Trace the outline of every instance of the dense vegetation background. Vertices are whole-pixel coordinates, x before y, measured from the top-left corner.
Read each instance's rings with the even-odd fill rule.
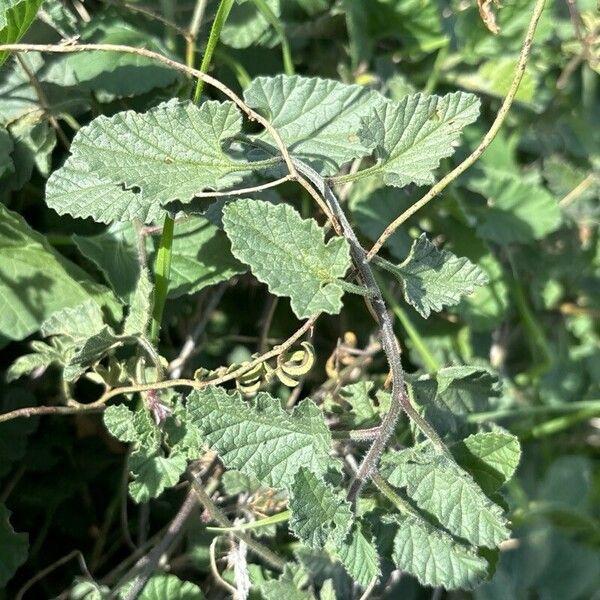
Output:
[[[418,311],[407,301],[403,284],[383,271],[378,275],[414,389],[435,382],[428,401],[415,399],[441,434],[506,431],[518,436],[522,449],[517,473],[493,498],[506,510],[514,531],[495,556],[490,549],[490,580],[468,592],[425,586],[390,560],[389,505],[367,494],[361,510],[372,513],[382,560],[372,598],[581,599],[600,598],[600,474],[598,468],[600,437],[600,242],[598,235],[600,176],[600,17],[596,0],[546,0],[524,76],[503,128],[479,161],[388,238],[381,254],[394,263],[403,261],[423,231],[436,246],[468,259],[486,275],[474,292]],[[47,318],[92,296],[103,306],[105,319],[114,326],[131,305],[156,293],[151,283],[138,284],[141,254],[153,270],[166,212],[159,204],[140,219],[86,219],[58,213],[46,205],[46,180],[67,159],[74,134],[97,117],[132,110],[142,113],[172,98],[188,99],[199,92],[194,81],[168,66],[140,56],[115,53],[0,53],[0,255],[0,413],[37,405],[70,408],[98,400],[107,381],[121,383],[129,367],[142,383],[153,369],[136,361],[137,346],[118,348],[73,385],[63,379],[64,348],[46,337],[80,325],[74,314],[59,313],[60,325]],[[476,0],[248,0],[233,3],[211,58],[210,73],[240,95],[255,77],[282,74],[327,78],[372,89],[399,103],[410,94],[476,93],[481,108],[435,171],[435,181],[461,162],[485,135],[510,87],[533,8],[532,0],[514,0],[501,6]],[[127,414],[108,432],[100,412],[83,411],[0,421],[0,598],[13,599],[26,584],[25,598],[103,598],[120,585],[138,560],[158,544],[187,496],[188,481],[177,473],[161,495],[139,488],[127,497],[132,449]],[[276,298],[228,252],[213,213],[210,220],[175,223],[171,273],[158,348],[171,375],[189,377],[247,361],[285,341],[301,324],[287,298]],[[294,565],[275,586],[278,573],[221,534],[212,571],[210,519],[196,504],[158,568],[178,578],[154,578],[145,598],[229,597],[232,593],[214,573],[239,587],[247,560],[253,598],[360,598],[368,586],[355,584],[330,552],[302,546],[282,522],[253,530],[259,540]],[[360,294],[346,294],[340,315],[323,315],[307,334],[312,346],[296,347],[277,377],[255,372],[236,382],[250,397],[259,383],[290,407],[309,396],[325,410],[329,426],[348,429],[377,425],[385,402],[369,395],[371,383],[383,390],[387,371],[374,323]],[[1,0],[0,43],[14,43],[32,22],[21,42],[122,44],[147,48],[199,68],[219,2],[105,2]],[[375,176],[334,186],[363,245],[369,248],[388,224],[428,191],[427,184],[385,188]],[[232,469],[225,472],[215,455],[207,452],[196,467],[212,497],[230,518],[260,519],[286,510],[286,496]],[[289,181],[255,195],[276,205],[288,202],[305,218],[326,219],[305,190]],[[176,394],[145,398],[142,408],[160,422]],[[359,460],[366,447],[342,439],[335,450],[351,465]],[[416,435],[406,419],[400,422],[392,444],[401,449]],[[344,163],[342,175],[370,166],[369,157]],[[205,85],[202,98],[224,100],[219,91]],[[16,34],[11,17],[25,25]],[[209,203],[197,198],[199,213]]]

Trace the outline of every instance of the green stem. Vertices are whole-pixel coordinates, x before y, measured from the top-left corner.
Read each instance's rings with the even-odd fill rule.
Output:
[[[154,305],[151,328],[151,341],[154,345],[158,343],[162,318],[168,290],[172,257],[172,250],[174,231],[174,219],[166,214],[155,263]],[[203,73],[207,71],[220,36],[221,29],[233,4],[233,0],[221,0],[215,19],[212,26],[200,68]],[[204,82],[198,78],[194,94],[194,103],[198,104],[202,94]],[[194,51],[193,46],[188,55],[188,60],[193,61]]]
[[[442,367],[439,363],[428,347],[425,341],[418,331],[414,326],[406,313],[394,297],[389,291],[384,284],[380,280],[380,287],[385,300],[396,316],[412,342],[415,349],[422,359],[425,366],[429,373],[435,373]]]
[[[232,7],[234,0],[221,0],[214,20],[212,26],[199,70],[205,74],[209,67],[224,24]],[[198,104],[201,98],[204,86],[204,82],[198,78],[193,99],[194,103]]]
[[[284,511],[259,520],[245,523],[229,527],[206,527],[207,531],[216,532],[235,532],[256,529],[275,524],[286,522],[291,516],[291,511],[289,510]]]
[[[155,346],[158,343],[163,312],[167,297],[172,257],[172,248],[174,232],[174,219],[170,216],[166,214],[164,222],[156,258],[155,265],[154,302],[151,327],[150,340]]]
[[[244,89],[250,85],[252,78],[248,72],[240,62],[235,59],[228,53],[220,48],[216,50],[215,54],[219,60],[231,69],[237,80],[241,88]]]
[[[291,51],[285,30],[276,14],[271,9],[265,0],[253,0],[253,1],[257,8],[270,25],[274,28],[279,38],[282,48],[282,53],[283,65],[285,74],[290,76],[295,74]]]
[[[423,92],[426,94],[431,94],[434,90],[439,80],[443,66],[448,55],[449,41],[440,48],[438,52]]]
[[[536,365],[529,373],[532,377],[536,377],[548,370],[553,362],[553,354],[542,327],[531,308],[523,287],[515,275],[513,279],[511,287],[515,303],[532,348],[534,356],[536,348],[542,356],[542,362]]]
[[[492,411],[472,414],[467,417],[468,422],[478,423],[488,421],[493,421],[506,418],[520,418],[551,413],[566,413],[584,411],[593,411],[600,412],[600,400],[588,400],[583,401],[567,403],[551,406],[534,406],[512,409],[503,409]]]
[[[528,430],[519,433],[519,439],[539,438],[551,436],[559,432],[585,421],[600,415],[600,406],[593,408],[584,408],[573,414],[566,415],[555,418],[530,428]]]

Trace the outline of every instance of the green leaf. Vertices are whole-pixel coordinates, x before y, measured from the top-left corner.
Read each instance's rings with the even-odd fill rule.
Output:
[[[314,595],[309,591],[300,589],[307,584],[308,578],[304,568],[288,563],[278,580],[271,580],[263,583],[258,586],[264,600],[315,600]]]
[[[344,292],[339,280],[344,276],[350,266],[349,246],[344,239],[335,237],[324,243],[324,230],[312,219],[305,220],[288,204],[273,205],[267,202],[255,200],[238,200],[227,205],[223,212],[223,222],[225,230],[232,244],[232,253],[241,261],[250,265],[253,274],[261,281],[267,284],[272,294],[290,297],[292,309],[298,318],[306,318],[321,312],[337,314],[342,308],[341,298]]]
[[[335,548],[335,553],[352,579],[364,587],[367,587],[375,577],[379,577],[381,573],[379,557],[374,538],[366,526],[357,521],[353,526],[349,536]]]
[[[409,255],[404,262],[397,266],[379,258],[376,264],[392,273],[401,283],[405,299],[411,305],[426,319],[432,311],[441,311],[443,307],[458,304],[463,296],[470,294],[478,287],[488,283],[488,278],[484,272],[466,258],[460,258],[446,250],[440,250],[426,238],[424,232],[413,244]]]
[[[463,428],[466,415],[487,410],[490,406],[489,398],[500,396],[501,387],[495,374],[489,370],[478,366],[458,366],[440,369],[433,377],[427,375],[417,378],[410,378],[409,384],[413,392],[415,402],[422,412],[424,416],[442,436],[451,433],[456,433]]]
[[[0,0],[0,44],[11,44],[19,41],[29,28],[36,16],[38,10],[41,5],[43,0]],[[10,53],[5,51],[0,51],[0,65],[2,65]]]
[[[328,541],[335,545],[341,543],[346,536],[353,521],[353,516],[349,503],[343,499],[343,495],[308,469],[301,467],[295,475],[290,491],[289,507],[292,513],[289,523],[290,530],[304,543],[312,549],[322,549]]]
[[[6,372],[6,379],[8,383],[22,376],[27,375],[38,369],[45,369],[53,364],[64,366],[70,359],[74,352],[74,348],[72,342],[65,343],[65,339],[56,337],[51,339],[49,344],[39,341],[32,341],[31,346],[35,352],[18,357]]]
[[[0,504],[0,588],[4,588],[5,584],[11,579],[18,568],[26,561],[28,552],[28,535],[24,533],[15,533],[9,521],[10,511],[2,504]]]
[[[132,296],[129,311],[123,326],[123,335],[128,336],[145,336],[151,318],[153,305],[153,285],[150,280],[148,272],[145,268],[140,274],[137,286]]]
[[[125,221],[137,218],[145,222],[151,222],[165,213],[161,205],[176,200],[187,202],[204,189],[226,187],[240,181],[242,172],[248,170],[248,163],[238,161],[224,151],[222,145],[241,131],[241,114],[232,102],[204,102],[200,108],[191,103],[174,100],[159,105],[145,113],[126,111],[109,117],[101,116],[79,130],[71,145],[71,155],[63,166],[52,174],[47,183],[46,196],[47,204],[61,214],[69,214],[75,217],[91,217],[100,222]]]
[[[143,450],[149,453],[157,451],[160,446],[160,431],[153,422],[148,411],[144,408],[133,412],[123,404],[108,406],[103,415],[103,421],[108,430],[114,437],[123,442],[130,442],[134,444],[134,448]]]
[[[425,521],[415,516],[399,516],[395,518],[400,527],[394,539],[393,561],[398,568],[413,575],[424,585],[435,587],[443,586],[447,589],[472,589],[487,578],[488,565],[485,559],[477,555],[474,549],[460,543],[443,531],[434,528]]]
[[[97,304],[114,306],[115,300],[106,288],[102,288],[94,283],[77,267],[68,261],[51,248],[44,237],[30,228],[21,216],[8,210],[0,203],[0,334],[11,339],[19,340],[36,331],[49,316],[62,308],[76,306],[92,297]]]
[[[379,93],[357,85],[348,85],[332,80],[294,76],[279,75],[275,77],[259,77],[245,90],[244,97],[246,102],[265,116],[277,130],[290,152],[326,175],[336,174],[342,165],[352,159],[369,154],[374,142],[364,145],[358,135],[362,118],[371,115],[375,109],[381,108],[385,100]],[[260,138],[272,144],[270,136],[263,134]]]
[[[340,421],[348,424],[355,428],[371,426],[377,424],[380,420],[383,414],[387,412],[389,408],[389,396],[383,392],[378,391],[376,395],[377,399],[377,404],[372,397],[372,392],[375,382],[365,380],[345,386],[332,396],[332,401],[336,402],[335,398],[337,394],[344,402],[338,410],[340,414]],[[350,406],[349,415],[345,402]]]
[[[171,279],[169,285],[169,298],[175,298],[187,294],[193,294],[212,285],[231,279],[236,274],[243,273],[247,269],[231,254],[231,243],[223,231],[202,217],[192,217],[176,224],[172,250]]]
[[[76,306],[63,308],[53,313],[42,323],[41,332],[44,337],[59,335],[67,336],[76,341],[83,341],[97,333],[101,330],[104,324],[103,315],[99,306],[93,300],[89,299]]]
[[[362,119],[362,126],[359,132],[360,141],[368,147],[374,147],[377,164],[368,171],[375,173],[381,173],[386,184],[398,187],[402,187],[410,183],[425,184],[433,183],[434,179],[433,171],[437,168],[441,160],[453,154],[454,148],[458,142],[462,128],[476,120],[478,116],[480,102],[474,95],[461,92],[456,92],[443,97],[418,94],[407,96],[399,102],[386,101],[373,116]]]
[[[79,86],[94,93],[95,98],[101,102],[108,102],[117,97],[125,97],[145,94],[155,88],[163,88],[176,82],[181,77],[176,71],[154,60],[140,56],[119,52],[99,52],[94,54],[92,61],[86,53],[66,55],[53,62],[45,75],[45,80],[64,86]],[[169,52],[159,40],[145,31],[118,18],[108,17],[95,18],[79,30],[79,43],[108,44],[125,45],[144,48],[168,56]]]
[[[519,441],[517,437],[500,429],[496,431],[475,433],[451,447],[451,451],[460,466],[467,470],[488,495],[495,493],[501,486],[511,479],[519,463],[521,452]]]
[[[140,273],[140,266],[137,249],[137,237],[135,229],[130,222],[125,223],[115,223],[108,227],[103,233],[92,236],[73,235],[72,238],[80,252],[97,266],[120,299],[127,302],[134,289]]]
[[[139,600],[203,600],[205,596],[198,586],[188,581],[183,581],[174,575],[166,574],[160,574],[150,578],[139,597]]]
[[[265,485],[276,488],[289,488],[293,483],[295,474],[303,466],[318,474],[323,474],[333,463],[329,456],[331,441],[331,435],[320,410],[311,400],[305,399],[290,413],[283,410],[278,400],[265,393],[259,393],[252,403],[245,402],[239,392],[229,393],[221,388],[209,386],[204,389],[191,392],[187,400],[187,417],[200,431],[207,443],[218,452],[221,459],[227,467],[255,477]]]
[[[470,207],[466,209],[477,218],[477,233],[482,237],[502,245],[514,243],[525,243],[541,239],[558,228],[561,223],[561,212],[557,201],[546,189],[535,183],[525,181],[518,175],[502,175],[488,178],[479,186],[469,186],[487,199],[485,207]]]
[[[401,488],[405,488],[408,495],[420,508],[437,519],[441,525],[451,533],[475,545],[494,548],[508,537],[509,531],[501,508],[488,499],[469,474],[460,468],[452,459],[433,448],[429,442],[419,447],[391,453],[384,457],[385,474],[392,485]]]
[[[133,478],[129,485],[129,492],[132,499],[139,504],[159,496],[167,487],[171,487],[177,484],[187,465],[187,460],[185,456],[176,454],[168,457],[157,455],[149,455],[144,451],[136,451],[130,455],[129,465]]]
[[[238,0],[232,7],[227,19],[222,28],[220,37],[222,42],[231,47],[238,49],[246,48],[254,44],[260,44],[269,28],[269,23],[258,9],[255,3],[251,0]],[[266,3],[277,17],[280,13],[280,0],[265,0]]]

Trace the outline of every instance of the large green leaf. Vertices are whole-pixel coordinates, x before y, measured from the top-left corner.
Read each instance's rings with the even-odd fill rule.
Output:
[[[27,534],[21,533],[15,533],[9,521],[10,513],[4,504],[0,504],[0,588],[3,588],[7,582],[11,579],[15,572],[26,560],[29,546]]]
[[[8,210],[0,203],[0,334],[11,339],[22,339],[38,329],[45,319],[62,308],[75,306],[92,298],[97,305],[106,304],[117,310],[115,300],[108,290],[92,282],[83,272],[52,249],[44,237],[31,229],[21,216]]]
[[[377,259],[376,264],[392,273],[401,283],[405,299],[411,305],[426,319],[432,311],[441,311],[443,307],[458,304],[463,296],[471,294],[476,288],[487,283],[488,279],[484,272],[466,258],[460,258],[448,251],[439,249],[427,239],[423,233],[413,244],[410,253],[404,262],[396,266],[383,259]]]
[[[142,451],[131,453],[129,465],[133,478],[129,485],[129,492],[131,497],[135,502],[142,503],[159,496],[166,488],[174,486],[179,480],[187,465],[187,458],[179,453],[168,457],[157,454],[152,455]]]
[[[413,575],[424,585],[435,587],[442,586],[448,589],[472,589],[482,582],[487,576],[488,565],[486,560],[477,554],[474,549],[458,542],[442,530],[434,528],[424,520],[414,516],[395,517],[400,527],[394,539],[393,560],[397,567]]]
[[[52,174],[46,186],[47,204],[61,214],[69,214],[76,217],[91,217],[101,222],[138,219],[147,222],[157,219],[165,211],[160,206],[174,200],[187,202],[204,189],[225,187],[240,181],[242,172],[248,170],[248,163],[238,161],[224,151],[223,144],[241,131],[241,115],[233,103],[205,102],[200,108],[191,103],[174,100],[162,104],[142,114],[129,111],[118,113],[111,117],[100,116],[79,131],[73,140],[70,157],[63,166]]]
[[[221,41],[227,45],[237,49],[246,48],[262,41],[269,28],[269,23],[257,6],[252,0],[238,0],[232,7],[227,19],[222,28],[221,33]],[[280,0],[265,0],[265,2],[274,14],[279,16],[280,12]]]
[[[212,285],[228,280],[235,275],[246,271],[246,267],[239,262],[231,253],[231,244],[223,231],[202,217],[193,217],[176,224],[172,250],[171,277],[169,285],[169,297],[174,298],[186,294],[192,294]]]
[[[331,434],[318,407],[310,400],[304,400],[290,413],[283,410],[278,400],[265,393],[259,393],[252,404],[243,401],[239,392],[229,393],[221,388],[210,386],[202,390],[191,392],[187,400],[187,417],[199,430],[209,445],[215,449],[226,466],[256,477],[263,484],[277,488],[288,488],[293,484],[294,476],[301,467],[305,467],[318,474],[325,472],[332,464],[330,457]]]
[[[561,215],[558,202],[547,190],[538,184],[523,180],[522,176],[505,174],[489,177],[478,186],[469,186],[487,198],[486,207],[468,208],[477,218],[477,232],[482,237],[502,245],[531,242],[542,238],[557,229],[561,223]]]
[[[304,543],[311,548],[320,549],[330,540],[335,546],[343,541],[353,521],[353,515],[349,504],[338,491],[308,469],[301,467],[295,475],[290,491],[289,507],[292,513],[289,523],[291,531]]]
[[[344,276],[350,265],[349,247],[344,239],[335,237],[324,243],[324,230],[312,219],[305,220],[288,204],[275,205],[259,200],[240,200],[226,205],[223,214],[223,222],[225,230],[232,243],[232,252],[240,260],[250,266],[253,274],[261,281],[267,284],[271,292],[279,296],[290,296],[293,312],[301,319],[322,312],[337,314],[342,308],[341,298],[344,292],[339,280]]]
[[[138,598],[142,600],[203,600],[205,596],[197,585],[189,581],[183,581],[174,575],[168,574],[162,574],[151,577]]]
[[[109,101],[117,97],[140,95],[153,89],[167,86],[178,80],[179,76],[176,71],[154,60],[140,56],[119,52],[97,52],[91,57],[86,53],[65,55],[51,65],[45,75],[45,80],[63,86],[77,86],[92,91],[99,101]],[[169,54],[163,44],[149,33],[131,25],[120,19],[108,17],[93,20],[79,31],[80,43],[111,44],[142,47],[165,55]]]
[[[512,477],[519,463],[521,452],[520,444],[517,437],[498,428],[498,430],[487,432],[480,432],[469,436],[451,447],[452,454],[460,465],[471,474],[484,491],[489,495],[495,492]]]
[[[368,154],[374,143],[366,145],[358,137],[362,117],[367,117],[376,109],[381,107],[385,101],[379,93],[357,85],[348,85],[332,80],[294,76],[279,75],[275,77],[258,77],[243,94],[247,103],[266,116],[279,133],[289,151],[325,174],[335,174],[342,164],[354,158]],[[261,138],[272,144],[271,138],[266,134]]]
[[[408,495],[420,508],[437,519],[442,526],[451,533],[477,546],[495,547],[507,538],[509,534],[506,521],[501,508],[489,500],[470,475],[458,466],[456,462],[427,443],[419,447],[391,453],[384,457],[385,473],[390,483],[400,488],[405,488]]]
[[[29,28],[36,16],[38,10],[44,0],[0,0],[0,44],[11,44],[19,41]],[[5,61],[9,53],[5,51],[0,51],[0,66]]]
[[[375,577],[379,577],[381,573],[379,556],[375,542],[367,527],[358,520],[353,526],[347,538],[337,545],[334,550],[336,555],[340,560],[351,577],[363,587],[367,587]]]
[[[407,96],[399,102],[386,101],[373,115],[362,119],[362,126],[359,132],[360,141],[368,147],[374,147],[377,164],[369,169],[370,172],[381,173],[386,184],[398,187],[402,187],[410,183],[429,184],[434,181],[433,171],[437,168],[442,159],[451,155],[460,138],[461,130],[476,119],[479,113],[479,101],[475,95],[460,92],[456,92],[443,97],[418,94]]]

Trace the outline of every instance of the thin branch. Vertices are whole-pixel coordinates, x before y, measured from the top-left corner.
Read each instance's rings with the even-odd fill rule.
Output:
[[[438,195],[452,182],[456,179],[478,160],[494,139],[501,128],[513,103],[526,69],[531,50],[534,34],[545,4],[545,0],[536,0],[527,32],[525,36],[517,65],[510,88],[490,128],[476,149],[462,162],[436,184],[419,200],[405,211],[387,227],[369,251],[367,257],[369,261],[379,252],[386,241],[403,223]]]
[[[45,415],[53,414],[68,415],[85,413],[100,412],[104,410],[103,402],[100,404],[95,404],[72,406],[44,406],[20,408],[0,415],[0,423],[9,421],[18,418],[28,418]]]
[[[320,315],[316,315],[306,320],[304,324],[285,341],[269,351],[235,370],[220,377],[206,381],[199,381],[191,379],[173,379],[152,383],[139,384],[114,388],[107,391],[97,400],[92,403],[70,407],[63,406],[51,407],[47,406],[23,408],[0,415],[0,423],[21,417],[29,417],[47,414],[76,414],[86,412],[100,412],[104,410],[104,405],[111,399],[120,395],[179,387],[188,387],[196,389],[203,389],[209,385],[219,385],[236,379],[255,366],[278,356],[287,350],[313,326]]]
[[[19,52],[40,52],[65,54],[97,51],[102,52],[114,52],[137,55],[162,63],[182,73],[200,80],[216,89],[236,104],[247,116],[251,121],[255,121],[262,125],[271,136],[276,144],[288,169],[291,179],[297,179],[297,173],[288,151],[277,130],[272,126],[268,120],[248,106],[235,92],[215,78],[199,70],[181,63],[155,51],[119,44],[83,44],[75,43],[70,45],[50,44],[0,44],[0,51]]]
[[[137,562],[134,568],[138,572],[126,596],[126,600],[137,600],[144,588],[148,580],[155,570],[162,555],[167,552],[178,536],[185,525],[193,510],[197,502],[195,494],[190,490],[187,495],[179,510],[167,528],[165,535],[157,545],[146,555]]]
[[[122,2],[115,0],[102,0],[104,3],[123,8],[134,13],[140,14],[150,19],[161,23],[161,24],[177,33],[187,41],[190,39],[190,32],[153,10],[149,8],[132,4],[128,2]]]
[[[229,528],[234,527],[223,511],[214,503],[205,489],[200,483],[196,477],[192,474],[190,478],[193,490],[198,500],[203,506],[212,519],[222,527]],[[287,562],[267,547],[244,532],[232,530],[231,533],[241,540],[245,542],[250,549],[273,567],[282,571]]]
[[[348,241],[353,262],[370,294],[370,303],[380,328],[382,346],[387,358],[392,377],[392,387],[390,408],[382,420],[378,434],[368,450],[350,487],[348,494],[349,501],[354,504],[362,487],[375,470],[388,441],[392,435],[403,410],[439,450],[444,450],[445,446],[436,432],[422,416],[413,407],[407,394],[399,347],[393,330],[393,326],[379,287],[368,261],[367,257],[334,193],[322,177],[314,170],[297,159],[294,159],[297,169],[314,184],[327,203],[332,212],[340,222],[344,238]]]
[[[47,567],[41,570],[37,573],[23,585],[15,596],[15,600],[22,600],[25,594],[33,585],[47,576],[48,574],[72,560],[73,558],[77,558],[82,572],[93,581],[93,579],[87,567],[83,554],[78,550],[74,550],[55,561]]]
[[[51,112],[49,103],[46,95],[40,83],[23,58],[19,55],[17,55],[17,59],[21,67],[26,74],[37,96],[41,108],[44,114],[47,116],[48,120],[55,131],[59,139],[67,150],[70,146],[70,142],[60,124],[56,118]]]
[[[596,178],[594,174],[590,174],[585,178],[572,190],[560,200],[559,205],[561,208],[565,208],[572,204],[575,200],[579,198],[590,186],[594,184]]]
[[[212,191],[202,192],[194,194],[194,198],[204,198],[219,197],[234,196],[258,192],[278,186],[293,179],[291,175],[289,174],[280,178],[260,185],[224,191]]]
[[[234,599],[237,597],[237,589],[233,586],[223,579],[219,572],[218,567],[216,563],[216,545],[219,539],[219,536],[215,536],[212,541],[209,547],[209,562],[212,574],[217,584],[230,593]]]

